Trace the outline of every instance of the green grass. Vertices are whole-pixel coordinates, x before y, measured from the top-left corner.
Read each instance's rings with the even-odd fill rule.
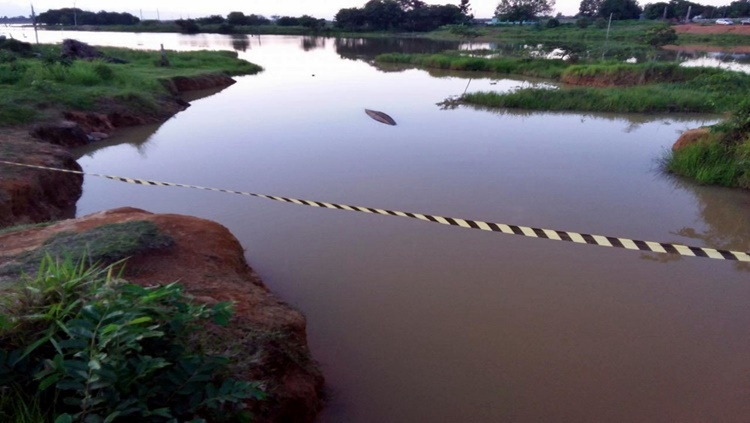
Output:
[[[18,388],[11,385],[0,391],[0,420],[4,423],[52,423],[52,417],[43,410],[39,397],[28,395]]]
[[[567,62],[560,60],[537,59],[531,58],[492,58],[470,57],[453,53],[448,53],[428,55],[392,53],[377,56],[376,61],[380,63],[396,64],[446,70],[490,72],[501,74],[511,74],[552,79],[559,79],[565,69],[570,66]]]
[[[69,65],[53,59],[43,60],[35,58],[17,57],[7,63],[0,63],[0,127],[24,124],[43,118],[59,109],[94,110],[103,99],[134,100],[138,105],[155,107],[156,102],[169,94],[159,80],[179,76],[191,76],[215,72],[224,72],[232,75],[253,74],[263,70],[258,66],[237,58],[237,53],[224,51],[168,52],[171,67],[157,67],[159,53],[154,51],[139,51],[109,48],[101,48],[106,54],[126,60],[128,64],[111,64],[100,61],[76,61]],[[54,58],[59,46],[41,46],[40,51],[44,58]]]
[[[723,143],[715,142],[699,143],[687,146],[675,152],[669,152],[663,160],[664,169],[671,173],[692,179],[699,183],[732,187],[750,188],[750,141],[735,145],[727,145]]]
[[[51,225],[55,222],[42,222],[44,223],[29,224],[19,225],[0,229],[0,235],[3,235],[11,233],[16,232],[32,229],[43,228]]]
[[[575,64],[560,60],[509,57],[493,58],[472,57],[454,53],[426,55],[393,53],[381,55],[375,59],[379,63],[447,70],[485,72],[543,78],[570,83],[596,86],[575,86],[558,89],[527,88],[507,93],[482,92],[463,95],[461,102],[488,107],[514,108],[532,110],[637,113],[662,112],[717,113],[731,110],[746,97],[745,93],[750,91],[750,75],[714,68],[682,67],[675,63],[663,62],[649,62],[633,64],[609,61]],[[600,86],[611,86],[608,88],[595,88]]]
[[[533,88],[523,89],[504,94],[485,92],[467,94],[460,100],[469,104],[497,108],[514,108],[530,110],[606,112],[627,113],[672,112],[699,113],[714,113],[731,108],[733,99],[719,94],[708,94],[685,89],[676,89],[668,85],[657,85],[652,86],[621,88],[597,88],[583,87],[556,89],[543,89]]]
[[[0,270],[0,275],[9,276],[31,271],[39,266],[42,261],[48,256],[55,258],[68,257],[76,262],[81,260],[85,257],[93,263],[111,264],[144,252],[169,247],[174,244],[174,240],[170,237],[161,233],[156,225],[149,221],[131,221],[127,222],[100,226],[88,231],[77,233],[60,233],[46,241],[40,248],[17,256],[14,261],[3,266]]]

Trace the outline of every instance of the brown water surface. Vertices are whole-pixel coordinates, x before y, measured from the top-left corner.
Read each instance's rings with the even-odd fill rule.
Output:
[[[307,314],[311,346],[327,377],[332,396],[321,422],[747,422],[750,415],[750,269],[718,260],[679,258],[472,231],[397,218],[309,208],[211,192],[130,185],[86,177],[79,215],[119,206],[195,215],[222,222],[241,240],[249,260],[273,291]],[[125,132],[99,149],[81,152],[80,164],[89,171],[335,202],[658,241],[750,250],[750,194],[742,191],[696,186],[661,174],[657,161],[684,130],[716,121],[712,117],[595,115],[488,111],[464,107],[442,110],[436,103],[465,91],[468,80],[456,75],[433,76],[423,71],[383,72],[370,65],[371,51],[443,49],[442,45],[284,37],[243,38],[149,34],[82,34],[110,44],[150,47],[165,41],[167,48],[237,48],[242,56],[267,68],[261,75],[240,78],[237,84],[201,101],[162,125]],[[517,80],[474,79],[467,90],[505,90],[531,83]],[[399,123],[393,128],[365,116],[364,108],[385,111]]]

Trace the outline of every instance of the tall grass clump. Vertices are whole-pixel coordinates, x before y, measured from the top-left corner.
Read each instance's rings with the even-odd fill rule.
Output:
[[[624,86],[648,84],[682,82],[692,80],[699,76],[708,76],[722,73],[722,70],[707,68],[683,67],[676,63],[666,62],[649,62],[633,64],[614,62],[607,62],[595,64],[574,65],[566,68],[561,79],[566,82],[574,82],[579,79],[592,78],[609,85],[618,86]]]
[[[506,93],[485,92],[471,93],[462,96],[461,101],[470,104],[487,107],[553,111],[575,111],[631,113],[678,112],[712,113],[717,111],[717,106],[713,96],[703,93],[699,93],[682,90],[676,90],[661,86],[643,86],[627,88],[598,88],[582,87],[555,89],[531,88],[521,89]]]
[[[31,419],[15,421],[37,423],[88,422],[224,422],[247,421],[251,417],[244,410],[245,402],[264,399],[259,384],[232,379],[226,375],[227,359],[204,353],[193,339],[208,324],[227,325],[231,316],[230,305],[224,302],[211,307],[194,304],[176,284],[146,288],[125,282],[109,267],[87,266],[85,261],[61,260],[46,256],[34,276],[26,278],[13,288],[4,290],[0,304],[0,416],[21,416],[20,410]]]
[[[684,147],[670,153],[663,159],[663,167],[669,172],[692,179],[702,184],[712,184],[733,187],[750,188],[750,101],[744,101],[739,105],[728,119],[712,127],[710,132],[699,142]]]
[[[670,154],[665,161],[665,169],[669,172],[692,179],[699,183],[726,186],[740,186],[739,180],[747,178],[750,167],[746,162],[744,167],[738,159],[736,148],[718,143],[699,143],[686,146],[677,151]]]

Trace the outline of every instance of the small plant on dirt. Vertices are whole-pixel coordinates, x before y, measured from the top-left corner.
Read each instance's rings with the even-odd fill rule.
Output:
[[[728,119],[712,127],[712,130],[721,134],[721,139],[725,144],[734,145],[747,141],[750,137],[750,100],[745,100],[733,111]]]
[[[191,339],[194,333],[204,329],[206,324],[227,325],[231,316],[230,304],[224,302],[211,307],[193,304],[176,284],[147,288],[126,283],[116,276],[112,268],[87,267],[84,260],[77,264],[69,259],[61,261],[47,257],[42,263],[36,276],[21,287],[4,291],[0,305],[0,416],[12,414],[32,398],[31,410],[43,410],[44,419],[36,418],[34,423],[115,422],[143,421],[147,423],[248,421],[251,416],[243,410],[246,401],[259,401],[265,397],[257,383],[239,381],[224,376],[227,359],[202,353]]]

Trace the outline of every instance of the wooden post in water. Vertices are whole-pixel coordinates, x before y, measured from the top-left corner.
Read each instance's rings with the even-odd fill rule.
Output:
[[[170,63],[167,57],[166,52],[163,46],[163,44],[161,44],[161,48],[160,53],[161,53],[160,64],[161,67],[169,67]]]
[[[36,18],[35,12],[34,10],[33,3],[31,3],[32,21],[33,26],[35,34],[36,42],[37,46],[39,44],[38,33]]]

